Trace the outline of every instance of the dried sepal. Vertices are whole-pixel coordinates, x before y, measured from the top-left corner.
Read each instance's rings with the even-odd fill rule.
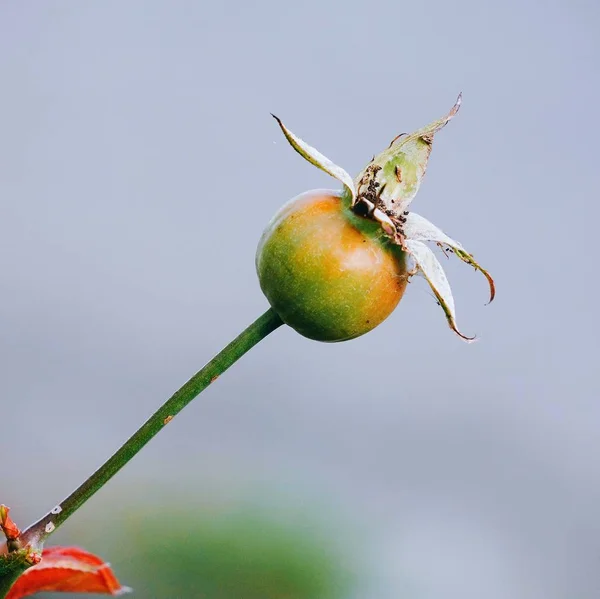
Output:
[[[312,164],[343,183],[350,195],[352,203],[354,205],[356,194],[355,187],[351,176],[345,170],[334,163],[314,148],[296,136],[289,129],[288,130],[277,116],[273,115],[290,145],[304,158]]]
[[[472,255],[468,253],[462,245],[448,236],[440,229],[435,225],[423,217],[415,213],[411,212],[406,216],[406,220],[403,226],[403,230],[406,238],[419,241],[429,241],[434,242],[443,247],[450,248],[457,257],[481,272],[486,278],[488,282],[490,290],[490,298],[488,303],[492,302],[495,296],[495,285],[493,279],[489,273],[476,262]]]
[[[462,93],[460,93],[450,111],[443,117],[414,132],[398,142],[404,145],[410,140],[419,138],[431,143],[434,135],[446,125],[458,112],[462,103]]]
[[[457,113],[461,104],[461,94],[455,104],[445,116],[410,134],[401,134],[394,139],[388,148],[375,157],[359,175],[355,180],[358,198],[367,191],[372,182],[377,183],[377,198],[386,211],[390,211],[398,217],[402,216],[417,193],[426,170],[431,150],[434,135],[448,123]]]
[[[454,301],[449,282],[441,265],[430,248],[420,241],[412,239],[405,239],[406,250],[413,258],[419,271],[426,279],[439,304],[442,308],[445,314],[450,327],[455,332],[462,338],[468,342],[473,341],[476,337],[469,337],[461,333],[457,328]]]

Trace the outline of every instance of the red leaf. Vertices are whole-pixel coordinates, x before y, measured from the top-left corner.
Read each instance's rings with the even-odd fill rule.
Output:
[[[41,562],[25,571],[17,580],[7,595],[5,599],[20,599],[39,592],[70,592],[107,594],[117,596],[129,591],[128,587],[122,587],[107,563],[98,557],[83,550],[75,547],[49,547],[43,551]]]

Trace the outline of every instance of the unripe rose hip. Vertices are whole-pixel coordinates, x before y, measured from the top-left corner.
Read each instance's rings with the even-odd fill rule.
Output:
[[[391,314],[403,295],[408,279],[404,252],[384,235],[378,224],[355,215],[340,193],[322,190],[303,193],[283,207],[268,226],[259,244],[256,263],[261,287],[271,305],[284,322],[305,336],[316,340],[334,342],[355,338],[371,330]]]

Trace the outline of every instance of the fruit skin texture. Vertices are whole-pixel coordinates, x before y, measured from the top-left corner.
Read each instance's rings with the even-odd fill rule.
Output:
[[[355,215],[350,208],[348,199],[338,192],[326,190],[313,190],[294,198],[277,213],[264,232],[257,249],[256,264],[260,285],[270,304],[284,322],[306,337],[321,341],[333,342],[352,339],[370,331],[388,317],[402,298],[407,282],[406,256],[399,247],[390,243],[382,232],[379,224]]]

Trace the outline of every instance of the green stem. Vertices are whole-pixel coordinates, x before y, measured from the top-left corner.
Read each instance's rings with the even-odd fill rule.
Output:
[[[186,383],[151,416],[124,444],[116,453],[62,502],[22,533],[20,540],[26,545],[38,546],[102,487],[146,445],[177,414],[234,363],[261,340],[283,324],[280,317],[270,308],[228,345]]]
[[[10,570],[6,572],[0,576],[0,598],[4,598],[6,596],[13,585],[19,577],[30,565],[25,563],[21,562]]]

